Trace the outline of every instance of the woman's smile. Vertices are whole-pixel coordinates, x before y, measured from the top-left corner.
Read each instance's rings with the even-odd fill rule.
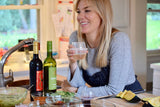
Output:
[[[90,23],[86,21],[80,21],[81,28],[82,27],[84,27],[88,25]]]

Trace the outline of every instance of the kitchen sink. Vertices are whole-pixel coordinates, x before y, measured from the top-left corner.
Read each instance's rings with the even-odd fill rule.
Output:
[[[27,80],[23,80],[13,81],[13,82],[8,84],[7,86],[10,87],[20,87],[27,88],[28,90],[29,86],[29,79],[25,79]]]
[[[27,88],[28,90],[29,86],[29,79],[24,79],[26,80],[21,80],[13,81],[13,82],[8,84],[7,86],[10,87],[20,87]],[[57,89],[58,89],[62,88],[60,87],[62,82],[58,80],[57,81]]]

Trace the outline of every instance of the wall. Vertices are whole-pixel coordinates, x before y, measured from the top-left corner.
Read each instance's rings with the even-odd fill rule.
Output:
[[[54,50],[58,50],[57,48],[59,47],[55,44],[58,44],[57,38],[56,38],[54,29],[54,25],[52,19],[53,21],[52,16],[52,14],[56,12],[56,6],[58,2],[56,1],[58,0],[44,0],[43,3],[41,10],[40,17],[40,35],[41,49],[42,59],[43,61],[46,57],[47,47],[47,42],[48,40],[52,40],[53,51]]]
[[[42,5],[40,16],[41,16],[40,21],[40,25],[41,23],[40,28],[41,26],[40,31],[40,36],[41,48],[42,60],[43,58],[43,61],[46,56],[46,48],[47,44],[46,44],[48,40],[52,40],[53,51],[57,51],[58,53],[59,49],[59,37],[57,37],[55,33],[53,20],[54,20],[52,16],[53,14],[57,13],[57,10],[58,0],[43,0],[43,7]],[[68,0],[60,0],[63,1],[70,1]]]
[[[146,8],[147,0],[130,0],[130,34],[132,47],[133,57],[134,67],[135,71],[138,76],[138,80],[139,80],[143,87],[144,88],[146,88],[146,76],[147,72],[146,61],[146,11],[147,13]]]

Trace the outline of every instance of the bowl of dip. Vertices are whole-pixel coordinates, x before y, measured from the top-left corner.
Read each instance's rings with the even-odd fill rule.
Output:
[[[11,107],[19,104],[23,102],[26,98],[28,90],[26,88],[18,87],[4,87],[0,88],[0,107]]]

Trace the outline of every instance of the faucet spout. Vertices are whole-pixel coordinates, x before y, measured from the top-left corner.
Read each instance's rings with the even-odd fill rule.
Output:
[[[3,72],[4,65],[7,59],[13,52],[27,44],[28,45],[32,45],[34,40],[33,38],[28,38],[30,39],[26,39],[22,41],[21,42],[10,49],[4,54],[0,62],[0,87],[2,87],[6,86],[7,83],[11,81],[13,81],[13,75],[9,75],[9,77],[8,78],[4,77],[4,73],[3,75],[4,70]]]

